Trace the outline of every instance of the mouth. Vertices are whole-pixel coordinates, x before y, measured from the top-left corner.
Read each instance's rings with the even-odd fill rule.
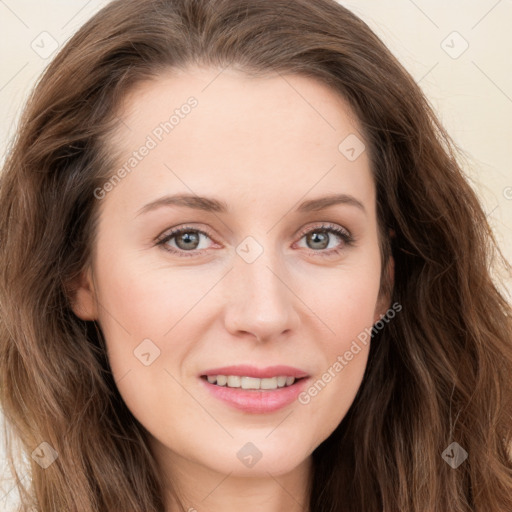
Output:
[[[199,379],[209,396],[232,409],[253,414],[266,414],[275,412],[289,406],[298,400],[298,396],[302,393],[311,379],[309,376],[297,377],[289,375],[282,375],[260,378],[244,375],[202,374]]]

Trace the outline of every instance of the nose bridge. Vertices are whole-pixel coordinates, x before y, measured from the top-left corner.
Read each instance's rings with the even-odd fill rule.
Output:
[[[271,338],[295,327],[296,315],[294,308],[293,294],[286,285],[286,272],[276,248],[272,248],[269,241],[271,237],[267,235],[265,243],[257,242],[249,237],[238,246],[231,277],[228,310],[226,314],[226,326],[231,332],[240,331],[249,332],[260,339]]]

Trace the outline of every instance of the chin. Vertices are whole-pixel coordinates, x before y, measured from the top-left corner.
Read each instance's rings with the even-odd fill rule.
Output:
[[[217,458],[216,463],[212,466],[212,459],[203,461],[208,466],[217,471],[226,474],[230,473],[234,476],[253,477],[258,477],[267,478],[269,473],[275,476],[290,472],[300,465],[305,462],[309,455],[308,451],[305,449],[303,454],[299,455],[296,448],[280,443],[281,449],[266,445],[262,442],[258,444],[247,441],[240,446],[234,449],[230,448],[222,452],[222,455]],[[225,454],[233,452],[233,457]]]

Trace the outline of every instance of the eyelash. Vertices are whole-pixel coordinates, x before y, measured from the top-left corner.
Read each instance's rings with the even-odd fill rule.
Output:
[[[166,243],[183,233],[192,232],[199,233],[211,239],[213,239],[209,233],[200,229],[189,226],[185,226],[174,230],[157,239],[156,246],[162,246],[166,251],[177,254],[181,257],[190,257],[200,255],[208,249],[187,251],[165,247]],[[317,231],[323,231],[334,234],[340,237],[343,241],[343,246],[352,246],[355,240],[351,234],[346,230],[331,224],[323,224],[301,232],[299,236],[299,240],[309,233]],[[329,257],[341,253],[344,247],[327,250],[318,250],[308,249],[309,252],[322,257]]]

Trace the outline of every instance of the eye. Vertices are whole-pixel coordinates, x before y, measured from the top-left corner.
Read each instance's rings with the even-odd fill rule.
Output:
[[[206,232],[192,227],[183,227],[174,230],[166,234],[157,241],[157,245],[160,245],[170,252],[175,253],[179,253],[180,256],[190,256],[197,255],[197,251],[202,252],[205,248],[198,248],[202,237],[211,239],[210,235]],[[185,253],[193,251],[190,255]],[[174,241],[174,245],[170,243]]]
[[[338,226],[329,224],[324,224],[301,233],[301,240],[305,237],[307,246],[311,253],[318,253],[322,256],[330,256],[340,253],[344,247],[353,245],[354,239],[348,231]],[[342,240],[342,244],[338,243],[333,247],[329,248],[329,246],[334,237]]]

